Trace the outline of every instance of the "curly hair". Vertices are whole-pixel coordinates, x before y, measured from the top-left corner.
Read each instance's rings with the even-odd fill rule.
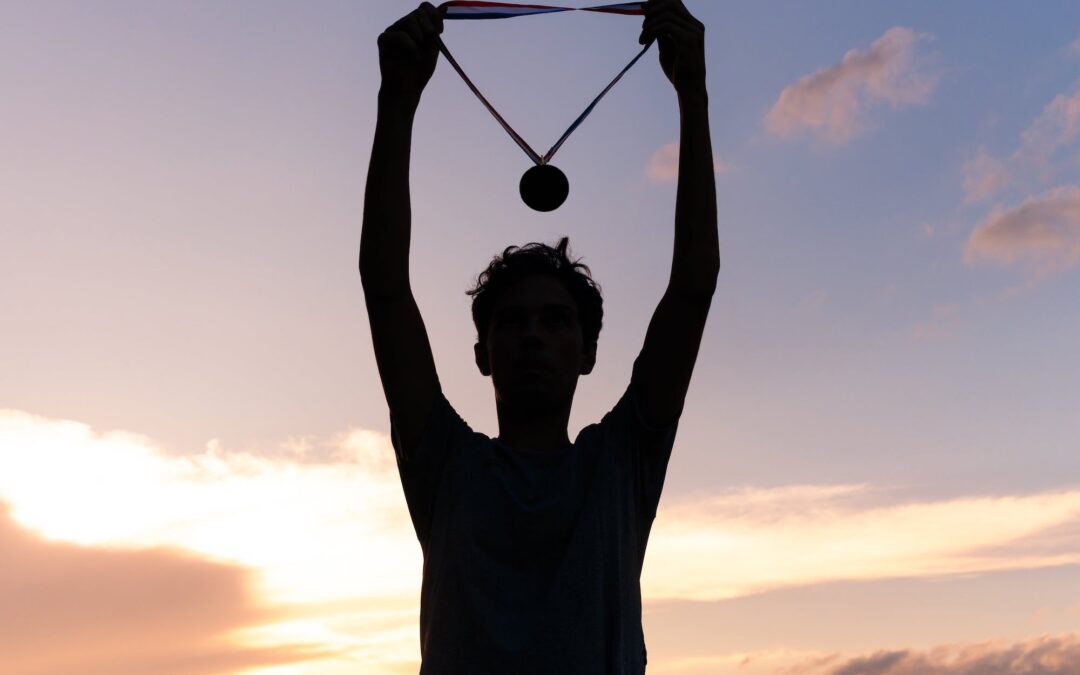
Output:
[[[509,246],[498,256],[493,259],[486,269],[478,275],[475,287],[465,293],[473,297],[471,310],[480,343],[485,339],[491,319],[496,297],[504,290],[523,278],[537,274],[547,274],[560,280],[575,300],[582,329],[583,342],[586,347],[595,346],[602,326],[603,312],[603,301],[599,284],[592,279],[590,268],[578,260],[572,261],[567,257],[568,237],[563,236],[554,248],[543,243],[531,242],[523,247]]]

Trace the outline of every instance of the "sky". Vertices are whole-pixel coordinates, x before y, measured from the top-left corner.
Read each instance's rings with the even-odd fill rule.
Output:
[[[722,267],[641,575],[648,671],[660,675],[1039,675],[1080,672],[1080,113],[1080,5],[1070,2],[686,2],[706,27],[707,78]],[[125,2],[0,4],[0,436],[0,652],[19,675],[401,675],[418,672],[421,555],[399,483],[356,263],[379,80],[377,35],[416,4],[397,2]],[[549,214],[529,210],[517,194],[528,160],[442,57],[416,114],[411,161],[411,279],[447,398],[476,431],[497,435],[493,388],[475,365],[467,288],[504,247],[566,237],[604,291],[605,317],[595,370],[579,382],[568,434],[600,419],[622,393],[671,269],[679,107],[652,48],[614,87],[554,157],[572,185],[565,205]],[[543,153],[639,49],[640,18],[569,12],[503,21],[447,22],[442,40],[482,92],[532,147]]]

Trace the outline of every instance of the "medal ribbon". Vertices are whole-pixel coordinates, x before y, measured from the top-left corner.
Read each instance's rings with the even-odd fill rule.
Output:
[[[438,7],[447,9],[443,19],[450,20],[500,19],[567,11],[586,11],[630,15],[644,15],[644,2],[621,3],[582,8],[572,8],[532,4],[522,5],[498,2],[488,2],[473,0],[449,0]],[[437,34],[436,39],[439,49],[469,87],[523,151],[538,165],[546,164],[569,136],[591,112],[599,101],[651,46],[652,40],[629,62],[573,123],[545,155],[541,156],[529,146],[519,134],[510,126],[484,97],[465,74]]]

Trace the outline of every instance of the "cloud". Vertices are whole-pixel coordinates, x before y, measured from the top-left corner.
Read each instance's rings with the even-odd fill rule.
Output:
[[[716,675],[720,673],[737,673],[741,675],[778,675],[785,666],[790,667],[795,664],[818,663],[825,661],[835,661],[839,655],[812,651],[777,648],[773,649],[744,652],[735,652],[717,655],[702,655],[674,657],[663,662],[661,672],[676,675]]]
[[[350,593],[365,595],[413,591],[413,574],[421,571],[413,550],[419,552],[397,476],[393,451],[382,434],[353,429],[326,441],[324,449],[297,451],[295,441],[284,445],[292,454],[268,450],[266,455],[230,451],[214,440],[199,454],[178,456],[156,446],[151,439],[127,432],[98,433],[86,425],[66,420],[53,420],[15,411],[0,411],[0,495],[13,503],[15,520],[52,538],[89,545],[143,546],[172,545],[261,570],[260,582],[276,601],[294,601],[299,588],[304,601],[334,600]],[[312,567],[344,575],[352,578],[347,587],[306,574]],[[334,541],[337,552],[355,560],[324,560],[320,548]],[[379,559],[366,559],[364,546],[380,546]]]
[[[1073,57],[1080,57],[1080,35],[1075,40],[1068,45],[1065,50],[1066,56]]]
[[[876,492],[859,486],[796,486],[765,490],[749,489],[718,496],[704,496],[681,502],[667,502],[655,521],[642,577],[643,594],[654,600],[678,599],[719,600],[773,589],[833,581],[925,577],[1051,566],[1080,561],[1080,541],[1064,539],[1034,550],[1032,540],[1061,526],[1080,521],[1080,490],[1019,496],[975,497],[892,504],[867,504]]]
[[[847,660],[839,665],[829,665],[835,658],[812,661],[785,671],[786,675],[1056,675],[1070,675],[1080,672],[1080,633],[1053,637],[1044,637],[1008,644],[1001,640],[982,643],[940,646],[927,651],[902,650],[884,651]]]
[[[97,432],[86,424],[0,409],[0,498],[10,502],[14,521],[48,539],[95,548],[140,550],[163,546],[250,570],[249,589],[261,603],[281,609],[270,623],[248,625],[234,637],[236,644],[254,648],[283,644],[310,644],[348,654],[341,661],[310,662],[318,675],[354,672],[359,661],[371,675],[389,675],[407,661],[415,673],[418,657],[415,631],[422,560],[396,472],[393,450],[384,435],[352,429],[325,441],[288,442],[261,455],[229,450],[214,440],[199,454],[179,455],[165,451],[147,437],[124,431]]]
[[[72,544],[46,541],[21,528],[10,518],[7,507],[0,502],[0,551],[4,551],[0,572],[0,644],[4,671],[29,675],[132,675],[159,674],[206,675],[232,673],[242,668],[291,663],[325,655],[303,646],[249,647],[238,645],[229,640],[231,632],[272,619],[274,613],[260,606],[249,587],[249,572],[240,567],[208,561],[178,550],[128,550],[88,548]]]
[[[1003,299],[1032,288],[1053,274],[1074,267],[1080,260],[1080,185],[1061,185],[1032,196],[1031,191],[1021,204],[1009,207],[996,206],[971,232],[964,246],[963,259],[966,264],[987,261],[1003,265],[1023,265],[1029,273],[1025,282],[1000,294]],[[984,201],[1006,187],[1014,186],[1026,190],[1047,185],[1062,169],[1075,169],[1080,164],[1071,150],[1080,136],[1080,79],[1068,91],[1057,95],[1021,134],[1018,148],[1005,159],[995,158],[983,148],[963,165],[965,203]]]
[[[1054,172],[1051,161],[1057,150],[1071,146],[1080,132],[1080,82],[1074,85],[1071,92],[1059,94],[1049,103],[1031,125],[1021,133],[1021,143],[1013,158],[1014,162],[1025,165],[1036,171],[1045,180],[1051,179]]]
[[[966,161],[963,167],[964,178],[963,183],[965,194],[965,203],[968,203],[985,199],[1008,184],[1009,178],[1005,163],[995,158],[988,153],[985,148],[980,148],[976,156],[970,160]]]
[[[678,176],[679,156],[679,142],[672,142],[660,148],[652,155],[646,168],[646,175],[655,182],[667,182],[676,180]],[[714,173],[721,174],[729,172],[732,167],[721,160],[714,159]]]
[[[126,548],[128,578],[163,567],[152,565],[155,547],[167,547],[216,580],[214,569],[250,569],[247,578],[218,571],[226,580],[207,584],[208,592],[245,581],[250,601],[275,611],[255,618],[222,609],[233,648],[261,649],[279,645],[305,645],[334,651],[336,656],[291,666],[295,674],[344,675],[357,669],[377,675],[416,671],[418,657],[416,633],[423,556],[413,533],[390,444],[385,434],[353,429],[326,439],[307,439],[259,454],[232,451],[213,441],[198,454],[178,455],[157,447],[151,439],[125,431],[99,432],[84,424],[0,409],[0,497],[12,504],[11,517],[19,526],[52,541],[40,560],[72,550],[105,555]],[[737,490],[664,499],[653,527],[642,576],[644,600],[718,600],[827,581],[940,576],[1080,563],[1080,540],[1051,534],[1080,524],[1080,489],[1032,494],[895,502],[883,491],[859,485],[809,486]],[[190,588],[161,575],[145,578],[150,587]],[[210,621],[207,630],[226,630]]]
[[[975,157],[965,162],[963,169],[964,179],[965,203],[984,200],[1011,184],[1014,179],[1021,179],[1025,182],[1044,185],[1053,179],[1059,168],[1058,155],[1072,146],[1080,133],[1080,80],[1069,91],[1056,96],[1021,134],[1018,148],[1006,159],[998,159],[989,154],[985,148],[980,148]],[[1065,161],[1074,161],[1071,156]]]
[[[1072,633],[1058,636],[1044,636],[1010,643],[1004,640],[942,645],[925,650],[904,649],[884,650],[868,653],[779,648],[721,654],[679,657],[663,662],[664,671],[681,675],[713,675],[717,673],[738,673],[742,675],[1074,675],[1080,671],[1080,633]]]
[[[997,208],[972,230],[964,249],[964,262],[970,264],[984,259],[1002,264],[1022,263],[1028,265],[1038,279],[1075,265],[1080,259],[1080,186],[1072,185],[1059,187],[1027,199],[1019,205],[1007,209]]]
[[[854,49],[847,52],[839,63],[802,78],[797,82],[784,88],[764,120],[767,131],[775,136],[788,137],[806,129],[833,143],[845,143],[861,129],[866,108],[884,102],[895,108],[925,103],[936,85],[937,76],[921,70],[914,61],[914,44],[929,35],[916,33],[910,28],[897,26],[889,29],[866,50]]]

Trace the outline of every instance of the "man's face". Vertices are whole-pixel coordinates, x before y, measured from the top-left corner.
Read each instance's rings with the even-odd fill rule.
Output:
[[[488,330],[486,350],[477,345],[477,361],[482,373],[493,377],[497,398],[511,403],[560,405],[573,396],[579,375],[591,372],[595,359],[595,350],[584,353],[582,331],[574,299],[561,283],[552,276],[540,274],[526,277],[507,289],[497,298]]]

